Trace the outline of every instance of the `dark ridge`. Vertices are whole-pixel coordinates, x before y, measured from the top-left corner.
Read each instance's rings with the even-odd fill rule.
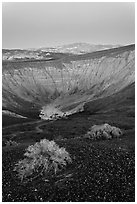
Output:
[[[83,54],[79,55],[75,55],[71,56],[71,59],[72,61],[75,60],[73,61],[78,60],[82,60],[92,58],[96,58],[101,57],[106,55],[110,56],[112,54],[120,54],[122,52],[131,50],[131,51],[135,49],[135,44],[131,44],[131,45],[124,46],[116,48],[108,49],[94,52],[90,53]]]
[[[121,110],[123,112],[134,114],[135,108],[135,83],[132,83],[117,93],[113,94],[113,95],[102,98],[86,103],[84,108],[85,112],[88,112],[92,114],[102,113],[109,112],[116,112],[120,114]]]
[[[35,119],[25,118],[18,118],[8,115],[3,114],[2,117],[2,127],[4,127],[15,124],[21,124],[25,122],[35,121]]]

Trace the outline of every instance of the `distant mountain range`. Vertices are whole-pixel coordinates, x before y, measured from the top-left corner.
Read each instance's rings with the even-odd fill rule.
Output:
[[[64,55],[56,55],[57,53],[64,54],[72,54],[78,55],[82,54],[91,53],[97,51],[109,49],[117,47],[120,47],[120,45],[94,45],[86,43],[75,43],[67,45],[66,45],[54,47],[43,47],[39,48],[23,49],[3,49],[2,52],[2,59],[5,60],[17,60],[26,59],[24,60],[32,59],[36,59],[40,60],[43,59],[48,60],[57,59],[61,57],[64,57]]]
[[[120,45],[96,45],[85,43],[75,43],[71,44],[60,46],[55,47],[51,48],[40,48],[40,50],[44,51],[64,53],[80,54],[81,54],[93,52],[101,50],[110,49],[116,47],[120,47]]]

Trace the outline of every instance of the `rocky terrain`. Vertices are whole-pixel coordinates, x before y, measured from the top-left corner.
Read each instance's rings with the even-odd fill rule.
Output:
[[[30,59],[10,61],[3,61],[3,118],[3,202],[20,202],[24,201],[39,202],[86,202],[135,202],[135,140],[135,55],[135,45],[130,45],[122,47],[85,54],[77,55],[66,55],[55,60],[50,60]],[[13,171],[15,165],[23,156],[25,149],[31,144],[38,142],[44,138],[55,141],[60,147],[65,147],[71,156],[72,162],[66,169],[64,169],[61,175],[56,177],[50,177],[45,181],[42,176],[25,185],[20,182]],[[85,137],[84,136],[92,126],[106,124],[120,128],[123,134],[118,138],[114,138],[110,140],[99,140],[95,141]],[[6,146],[8,141],[15,141],[16,145]],[[57,115],[61,116],[59,120],[50,120]],[[45,120],[40,119],[42,113]],[[62,117],[65,113],[68,117]]]

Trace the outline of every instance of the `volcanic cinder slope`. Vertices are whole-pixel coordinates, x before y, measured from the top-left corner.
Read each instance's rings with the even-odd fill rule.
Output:
[[[41,60],[23,60],[19,62],[13,61],[14,62],[3,61],[3,109],[11,111],[23,116],[30,117],[39,116],[41,110],[44,109],[44,118],[47,119],[51,116],[57,113],[58,114],[62,113],[71,114],[83,110],[83,108],[87,102],[95,101],[98,99],[105,98],[119,92],[135,82],[135,50],[135,44],[127,46],[80,55],[74,55],[51,61]]]

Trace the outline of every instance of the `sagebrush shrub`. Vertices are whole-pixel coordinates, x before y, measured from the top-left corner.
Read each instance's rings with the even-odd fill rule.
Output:
[[[8,146],[6,147],[11,146],[17,146],[19,144],[17,142],[10,140],[8,142],[7,140],[5,146]]]
[[[52,172],[52,174],[55,174],[65,166],[68,164],[66,163],[71,163],[72,161],[68,152],[62,146],[61,148],[53,141],[51,141],[44,139],[39,142],[38,142],[33,145],[29,146],[26,150],[25,155],[24,153],[25,159],[19,161],[15,166],[14,171],[17,171],[18,175],[22,182],[25,179],[29,179],[29,178],[33,179],[33,178],[38,176],[39,175],[48,175],[49,172]]]
[[[123,133],[119,128],[112,126],[106,123],[105,124],[99,125],[93,125],[85,135],[85,137],[95,140],[100,139],[110,139],[120,137]]]

